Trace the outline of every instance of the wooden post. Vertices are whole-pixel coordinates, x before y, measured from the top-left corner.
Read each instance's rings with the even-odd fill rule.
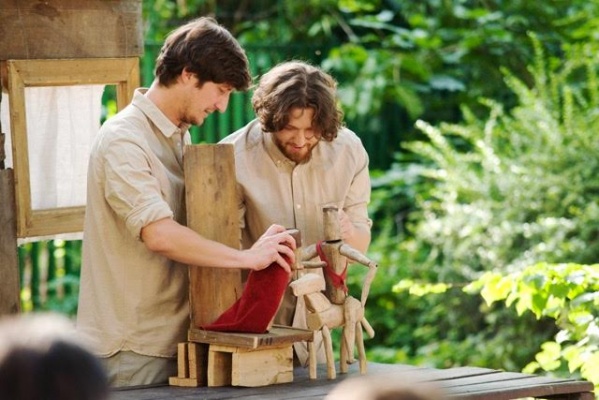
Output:
[[[208,239],[217,241],[234,248],[240,248],[239,214],[237,204],[235,166],[233,144],[202,144],[186,146],[184,154],[187,218],[187,226]],[[190,266],[190,307],[192,328],[211,323],[235,302],[241,296],[242,290],[241,270]]]
[[[0,172],[0,315],[14,314],[20,312],[20,298],[19,294],[20,290],[18,261],[17,252],[16,217],[14,193],[14,178],[12,169],[1,169]]]

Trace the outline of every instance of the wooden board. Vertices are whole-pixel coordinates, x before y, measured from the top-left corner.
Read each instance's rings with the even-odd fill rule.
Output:
[[[240,238],[239,217],[237,203],[235,166],[233,144],[201,144],[186,146],[184,150],[184,166],[186,193],[187,226],[204,237],[224,244],[234,248],[240,248]],[[242,290],[241,270],[190,266],[190,297],[191,327],[197,327],[211,323],[234,303],[241,296]]]
[[[483,368],[467,367],[440,369],[401,364],[389,364],[369,363],[367,378],[380,379],[405,385],[417,382],[429,382],[444,389],[444,399],[467,400],[508,400],[529,397],[578,400],[594,400],[593,386],[590,382],[574,379],[556,378],[495,370]],[[299,367],[294,369],[294,381],[290,383],[260,387],[200,387],[194,388],[156,387],[114,390],[110,400],[155,400],[200,398],[205,400],[222,399],[253,399],[268,400],[291,399],[324,399],[342,380],[360,377],[357,364],[351,364],[348,374],[341,374],[334,380],[325,379],[309,380],[307,369]],[[326,372],[321,368],[325,365],[319,365],[319,376],[326,376]]]
[[[19,293],[20,289],[17,250],[16,223],[14,192],[14,185],[13,170],[7,169],[5,170],[0,170],[0,315],[14,314],[20,312],[20,297]]]
[[[1,0],[0,8],[0,60],[23,59],[124,57],[139,56],[143,54],[143,37],[142,0],[54,0],[50,1],[30,0]]]
[[[208,331],[191,327],[188,336],[188,340],[193,342],[231,346],[253,349],[271,346],[278,346],[303,341],[309,341],[313,340],[313,332],[308,330],[282,326],[274,325],[269,332],[264,334],[242,333],[222,332]]]
[[[237,351],[232,354],[231,382],[232,386],[258,387],[277,384],[288,383],[293,381],[293,349],[291,345],[280,347],[272,347],[255,351],[241,352]]]

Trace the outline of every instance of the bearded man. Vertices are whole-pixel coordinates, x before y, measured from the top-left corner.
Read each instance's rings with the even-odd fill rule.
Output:
[[[289,61],[276,66],[261,77],[252,97],[252,105],[257,118],[220,142],[234,144],[243,247],[248,248],[260,237],[260,233],[275,221],[288,228],[296,228],[302,233],[302,245],[307,246],[323,239],[323,207],[336,206],[339,210],[339,224],[343,241],[365,255],[370,242],[372,221],[368,216],[367,207],[370,200],[371,188],[369,173],[369,157],[360,139],[355,133],[343,126],[343,114],[337,103],[336,81],[329,74],[303,61]],[[274,323],[296,327],[305,327],[305,311],[290,291],[286,295]],[[300,363],[305,364],[307,357],[305,346],[295,345],[295,353]],[[319,362],[324,362],[323,352],[319,350]]]

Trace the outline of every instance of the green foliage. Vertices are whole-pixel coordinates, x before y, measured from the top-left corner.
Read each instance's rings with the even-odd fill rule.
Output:
[[[599,265],[561,264],[539,263],[507,275],[491,272],[486,273],[464,289],[470,293],[480,293],[488,305],[503,300],[507,306],[514,306],[519,316],[530,311],[537,318],[548,317],[555,320],[560,329],[553,340],[543,343],[535,358],[524,370],[531,373],[541,370],[552,372],[561,371],[566,374],[579,374],[599,387],[599,317],[597,310],[599,303]]]
[[[79,287],[79,278],[81,262],[81,241],[76,240],[70,241],[54,240],[50,241],[31,242],[19,246],[19,266],[21,274],[20,278],[21,286],[21,308],[24,312],[35,311],[56,311],[73,317],[77,310]]]
[[[598,141],[596,54],[591,46],[569,46],[561,63],[545,55],[541,44],[533,37],[534,63],[528,67],[533,84],[529,85],[504,68],[504,81],[517,100],[513,108],[507,109],[496,101],[484,99],[480,102],[489,110],[486,119],[481,119],[467,107],[463,108],[464,122],[460,124],[440,123],[437,127],[420,120],[416,125],[426,139],[403,144],[406,151],[388,171],[373,180],[372,215],[385,217],[371,248],[371,255],[382,266],[393,266],[388,274],[395,277],[396,298],[387,312],[381,307],[368,316],[380,335],[374,339],[379,347],[403,348],[413,359],[441,366],[464,363],[510,369],[527,365],[543,342],[549,340],[558,330],[548,314],[518,316],[498,304],[485,304],[457,290],[487,271],[508,274],[540,262],[592,264],[599,252],[597,245],[599,212],[596,202],[599,172],[597,157]],[[387,293],[389,283],[375,282],[371,304],[381,305],[391,301]],[[399,309],[405,338],[391,333],[392,320],[400,318]],[[467,345],[477,348],[476,352],[466,352]],[[407,187],[418,187],[413,193]],[[535,305],[550,307],[542,302]]]

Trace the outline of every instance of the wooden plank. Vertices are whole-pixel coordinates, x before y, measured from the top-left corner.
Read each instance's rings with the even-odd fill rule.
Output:
[[[0,287],[0,315],[17,314],[20,310],[20,289],[16,230],[16,215],[14,193],[14,183],[13,170],[9,169],[0,170]]]
[[[58,233],[82,232],[83,228],[83,222],[85,211],[85,206],[80,206],[76,207],[64,207],[53,209],[49,209],[31,210],[25,219],[26,223],[25,228],[19,237],[26,237],[52,235]]]
[[[525,376],[523,373],[516,376],[512,372],[507,376],[508,373],[501,373],[496,375],[492,381],[486,381],[479,379],[474,383],[461,379],[457,381],[449,381],[442,385],[442,386],[450,396],[455,395],[461,399],[477,400],[488,399],[491,392],[493,399],[513,399],[529,397],[545,398],[548,396],[568,395],[567,398],[574,398],[573,394],[580,394],[593,391],[593,386],[590,382],[567,380],[537,376]]]
[[[256,387],[293,382],[293,349],[291,344],[283,347],[266,348],[258,350],[241,352],[236,352],[232,354],[232,361],[231,384],[235,386]]]
[[[313,332],[309,330],[273,325],[270,331],[264,334],[222,332],[208,331],[191,327],[189,331],[188,336],[188,341],[226,346],[240,347],[248,349],[254,349],[259,347],[276,346],[287,344],[291,344],[301,341],[313,341]]]
[[[240,239],[239,218],[236,195],[236,178],[233,146],[228,144],[187,145],[184,150],[184,163],[186,190],[187,222],[188,227],[205,237],[235,248],[240,248]],[[241,270],[204,267],[190,267],[190,296],[191,328],[197,327],[211,323],[234,303],[242,293]]]
[[[402,364],[391,364],[369,363],[368,376],[375,378],[394,379],[400,382],[413,382],[405,378],[416,372],[420,382],[430,380],[432,374],[445,379],[439,383],[459,382],[463,377],[478,376],[483,382],[486,377],[494,377],[495,383],[486,387],[474,385],[455,385],[447,391],[445,398],[459,400],[489,400],[516,399],[526,397],[535,397],[557,399],[572,399],[589,400],[594,399],[591,382],[538,376],[534,376],[542,379],[544,383],[536,384],[529,382],[526,390],[511,391],[510,385],[517,385],[517,380],[500,380],[503,374],[513,377],[513,373],[481,368],[466,367],[442,369],[438,369]],[[345,379],[361,377],[357,364],[351,364],[348,374],[339,374],[336,380],[323,379],[309,380],[308,369],[300,367],[294,369],[294,383],[257,387],[233,387],[229,386],[217,387],[181,388],[166,387],[140,388],[133,390],[114,390],[111,400],[164,399],[180,399],[201,398],[207,400],[226,399],[263,400],[298,399],[323,399],[337,385]],[[327,376],[322,363],[319,367],[319,376]],[[528,376],[525,374],[514,373],[519,376]],[[520,385],[525,385],[523,380]]]
[[[555,378],[512,372],[508,372],[476,367],[457,367],[459,368],[420,370],[408,370],[397,372],[390,369],[383,373],[413,381],[435,382],[441,387],[447,390],[450,396],[455,392],[459,398],[478,399],[486,399],[489,393],[493,393],[493,399],[509,399],[534,396],[557,395],[567,393],[583,393],[592,390],[593,386],[589,382],[560,378]]]
[[[31,207],[31,195],[29,177],[29,164],[28,147],[25,106],[24,81],[12,64],[8,64],[7,70],[8,74],[7,78],[8,82],[10,116],[14,175],[15,179],[15,202],[17,230],[17,236],[24,237],[19,235],[20,231],[20,227],[25,227],[29,225],[29,218]]]
[[[178,370],[177,377],[181,378],[185,378],[189,377],[189,361],[187,356],[188,352],[188,345],[187,341],[182,343],[178,343],[177,348],[177,358]]]
[[[207,377],[206,375],[208,359],[208,345],[204,344],[196,343],[188,343],[188,349],[189,377],[197,380],[199,385],[207,385]]]
[[[433,382],[434,381],[449,381],[453,382],[458,379],[463,379],[477,377],[481,377],[480,380],[485,380],[490,375],[496,374],[501,371],[476,367],[460,367],[445,369],[437,369],[425,367],[421,367],[415,368],[412,366],[407,367],[401,364],[384,365],[384,368],[373,372],[378,376],[383,376],[388,375],[391,377],[400,377],[404,380]],[[381,364],[374,364],[375,366]]]
[[[200,386],[200,385],[197,379],[193,378],[192,378],[191,378],[169,377],[169,385],[175,386],[186,387],[196,387]]]
[[[143,52],[142,0],[54,0],[50,1],[28,0],[1,0],[0,5],[0,24],[3,40],[0,40],[0,59],[92,58],[97,57],[122,57],[141,56]]]
[[[227,352],[214,351],[211,346],[208,353],[207,386],[212,387],[228,386],[231,385],[232,354]]]
[[[70,59],[18,60],[8,60],[9,72],[12,64],[13,70],[19,75],[25,86],[36,87],[82,85],[105,84],[118,84],[131,80],[131,85],[137,87],[139,83],[139,59],[134,57],[128,58],[104,58]],[[124,104],[129,103],[133,89],[128,89]]]

